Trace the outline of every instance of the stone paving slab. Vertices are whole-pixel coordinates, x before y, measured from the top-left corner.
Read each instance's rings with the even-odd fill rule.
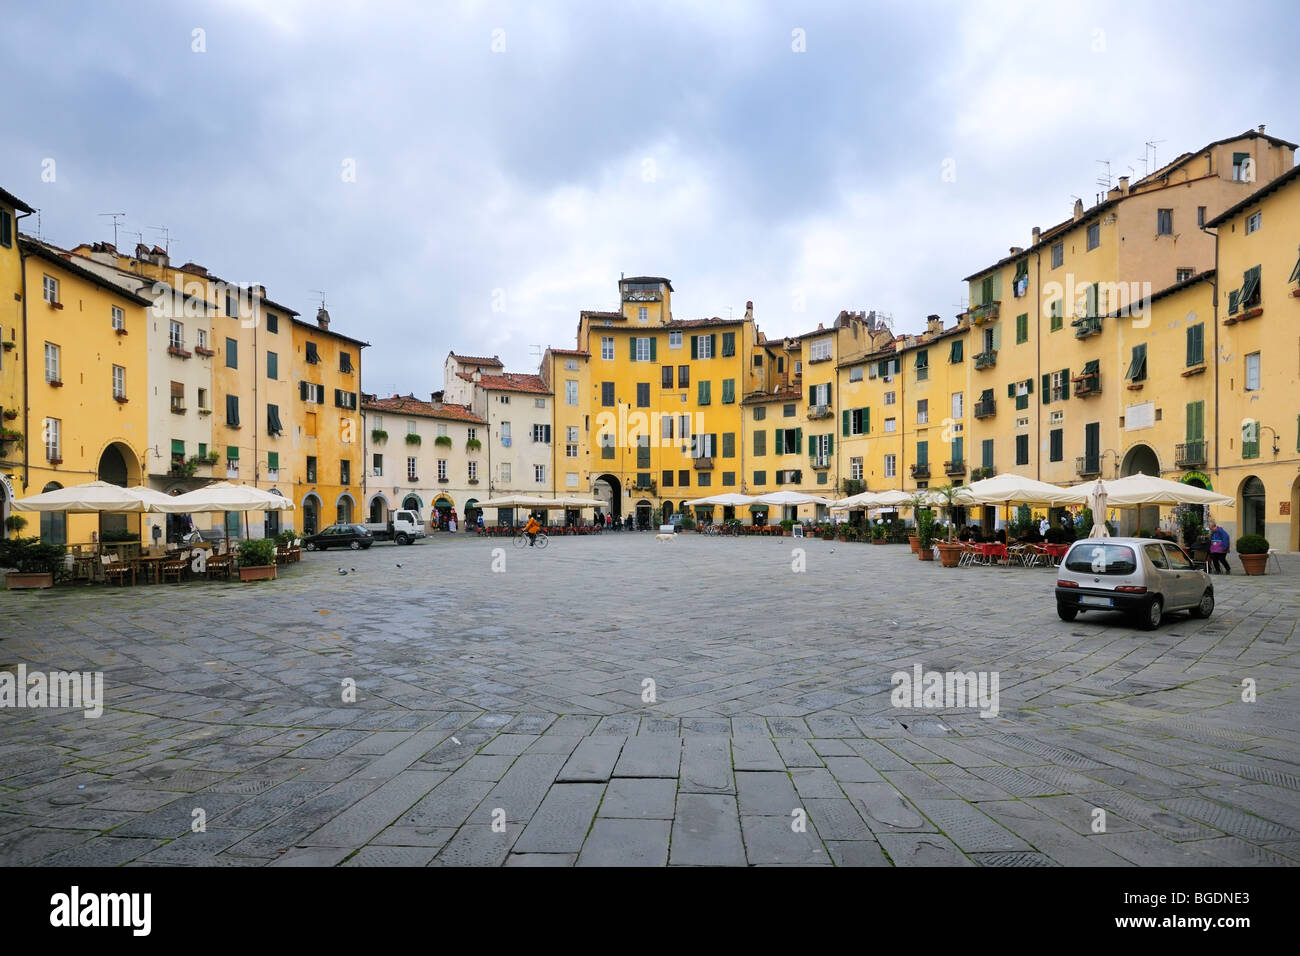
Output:
[[[502,627],[498,609],[450,598],[481,588],[492,561],[490,542],[439,534],[402,551],[403,572],[393,575],[391,546],[352,556],[360,602],[341,589],[329,555],[307,555],[268,589],[221,582],[0,593],[0,669],[102,670],[106,694],[104,716],[92,721],[71,710],[0,708],[0,865],[260,866],[889,865],[1016,866],[1300,865],[1300,659],[1297,655],[1300,556],[1282,555],[1283,574],[1216,578],[1218,608],[1208,622],[1175,616],[1153,635],[1105,613],[1059,622],[1051,602],[1052,573],[1025,569],[944,569],[915,561],[905,550],[805,541],[808,572],[791,574],[787,542],[682,535],[669,550],[638,534],[556,539],[544,554],[509,560],[504,582],[521,605],[542,608],[523,629]],[[922,669],[999,672],[1000,712],[891,707],[892,674]],[[867,600],[840,582],[865,581],[889,601]],[[1239,699],[1242,676],[1255,677],[1261,695],[1251,704]],[[672,581],[672,602],[635,582]],[[338,699],[342,678],[357,680],[356,704]],[[437,592],[411,591],[415,575],[439,579]],[[641,700],[644,679],[656,681],[658,701]],[[594,587],[596,574],[622,585]]]

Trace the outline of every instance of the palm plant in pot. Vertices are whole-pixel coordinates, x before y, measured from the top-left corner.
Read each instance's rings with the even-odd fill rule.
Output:
[[[1266,565],[1270,544],[1262,535],[1248,534],[1237,538],[1236,548],[1246,574],[1251,575],[1261,575],[1266,574]]]
[[[954,530],[953,513],[960,488],[950,483],[933,490],[934,495],[941,500],[947,522],[947,531],[946,540],[938,544],[942,566],[950,568],[958,565],[962,547],[954,541]]]
[[[877,519],[870,527],[870,539],[872,544],[879,545],[883,545],[887,543],[886,536],[886,529],[882,519]]]
[[[249,539],[240,543],[239,550],[240,566],[239,570],[241,582],[276,579],[276,540],[264,539]]]
[[[934,517],[932,511],[927,508],[920,508],[917,513],[918,548],[917,553],[919,559],[923,561],[933,561]]]
[[[926,499],[922,492],[918,490],[906,503],[907,507],[911,509],[916,525],[914,530],[919,531],[920,515],[928,506]],[[918,532],[907,535],[911,551],[919,554],[920,549]]]

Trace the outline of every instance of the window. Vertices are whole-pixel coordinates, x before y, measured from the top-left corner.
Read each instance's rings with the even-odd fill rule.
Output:
[[[602,433],[599,437],[599,443],[601,451],[601,459],[612,459],[615,457],[614,450],[614,437],[608,433]]]
[[[1048,393],[1050,396],[1050,401],[1064,400],[1069,398],[1069,374],[1068,370],[1062,370],[1050,373],[1049,381],[1050,385]]]
[[[225,313],[227,317],[238,318],[239,312],[236,297],[227,290],[225,305]]]
[[[724,379],[722,382],[722,395],[721,402],[724,404],[731,404],[735,403],[735,379]],[[824,386],[828,389],[830,386]]]
[[[669,332],[669,347],[672,349],[680,349],[682,346],[682,337],[683,333],[679,331]]]
[[[471,460],[467,462],[467,470],[468,480],[472,483],[477,482],[478,478],[478,460]]]
[[[237,340],[227,337],[225,341],[225,366],[232,369],[238,369],[238,349]]]
[[[1059,298],[1050,302],[1049,309],[1049,329],[1053,332],[1063,329],[1063,299]]]
[[[703,380],[697,383],[697,404],[702,405],[709,405],[711,402],[711,381]]]
[[[566,442],[565,447],[565,458],[577,459],[578,455],[578,444],[575,442]]]
[[[678,487],[688,487],[690,482],[690,469],[682,469],[678,471]]]
[[[766,419],[766,414],[767,408],[764,406],[758,406],[753,409],[753,421],[762,421]]]
[[[892,478],[897,476],[897,456],[894,454],[886,454],[884,457],[884,470],[886,478]]]
[[[269,435],[276,436],[283,434],[283,426],[279,414],[278,405],[274,404],[267,404],[267,431]]]
[[[1059,424],[1063,423],[1064,415],[1063,411],[1054,411],[1050,413],[1049,420],[1049,424]]]
[[[863,408],[845,410],[842,414],[842,431],[845,437],[870,433],[870,417],[869,408]]]
[[[724,332],[722,335],[722,355],[725,357],[730,357],[735,355],[735,332]]]
[[[306,456],[306,478],[307,482],[312,483],[316,482],[317,478],[317,458],[314,456]]]
[[[501,443],[503,447],[511,447],[512,440],[511,423],[504,420],[501,424],[500,435]]]
[[[208,389],[204,388],[197,388],[197,400],[199,410],[209,410],[208,395]]]
[[[860,457],[854,457],[850,459],[850,479],[856,481],[861,480],[863,476],[863,459]]]
[[[267,378],[271,380],[278,380],[278,353],[267,351],[266,356]]]
[[[1157,209],[1157,235],[1173,235],[1172,221],[1173,209]]]
[[[1245,232],[1248,235],[1257,231],[1262,227],[1262,211],[1258,211],[1247,217],[1245,224]]]
[[[809,354],[810,361],[819,361],[831,358],[832,348],[831,338],[824,338],[813,341],[810,345]]]
[[[186,412],[184,393],[184,385],[182,382],[170,381],[170,407],[171,411],[179,414]]]
[[[753,457],[762,457],[766,455],[766,441],[767,435],[765,431],[756,429],[753,433]]]
[[[696,457],[710,459],[715,457],[717,451],[716,442],[716,436],[712,434],[701,433],[694,436],[694,441]]]
[[[47,303],[56,304],[59,302],[59,280],[49,275],[43,275],[43,298]]]
[[[1243,459],[1255,459],[1259,457],[1259,445],[1260,425],[1258,421],[1248,420],[1243,423],[1242,430],[1242,447],[1241,454]]]
[[[1063,264],[1063,260],[1064,246],[1063,242],[1058,242],[1051,247],[1051,269],[1060,268]]]
[[[674,371],[673,366],[661,366],[661,389],[672,389],[674,380]]]
[[[545,484],[546,480],[546,465],[538,464],[534,466],[534,472],[535,482],[538,484]]]
[[[633,339],[632,354],[632,360],[640,362],[651,361],[654,357],[654,339],[638,337]]]
[[[1254,177],[1253,172],[1253,163],[1249,153],[1233,153],[1233,181],[1253,181]]]
[[[209,347],[208,342],[208,332],[204,329],[199,329],[196,333],[196,346],[199,348],[206,349]]]
[[[125,327],[125,315],[123,310],[116,306],[111,306],[111,316],[112,328],[115,330],[123,330]]]
[[[318,351],[317,346],[314,342],[309,341],[305,343],[305,355],[306,361],[310,364],[319,364],[321,361]]]
[[[1204,227],[1206,219],[1206,206],[1197,206],[1197,222],[1198,228]]]
[[[342,373],[353,373],[353,368],[350,353],[345,351],[339,351],[339,371]]]
[[[649,383],[636,383],[636,405],[640,408],[648,408],[650,405],[650,387]]]
[[[922,399],[917,401],[917,407],[916,411],[917,417],[917,424],[928,424],[928,399]]]
[[[548,424],[534,424],[532,428],[532,440],[535,442],[549,444],[551,441],[551,426]]]
[[[700,473],[697,478],[698,487],[710,487],[712,475],[710,472],[705,471]]]
[[[8,249],[12,247],[13,222],[11,214],[6,210],[0,209],[0,244]]]
[[[1063,445],[1063,439],[1064,433],[1063,429],[1052,429],[1049,433],[1049,460],[1052,462],[1058,462],[1062,461],[1064,456]]]
[[[183,324],[174,320],[169,322],[169,348],[182,350],[184,341],[183,330]]]
[[[274,313],[268,312],[266,315],[266,326],[268,333],[274,334],[278,334],[278,315]]]
[[[689,365],[680,365],[678,368],[678,387],[683,389],[689,387],[690,380]]]
[[[981,443],[981,466],[986,469],[993,469],[994,465],[994,439],[991,438],[987,439],[983,439]]]
[[[602,407],[614,407],[615,401],[614,382],[602,382]]]
[[[614,341],[613,337],[607,336],[601,336],[601,356],[602,360],[611,361],[614,359]]]
[[[1147,349],[1146,344],[1139,344],[1132,348],[1130,365],[1125,377],[1133,383],[1141,383],[1147,378],[1146,357]]]
[[[448,477],[447,463],[447,459],[438,459],[436,462],[436,476],[439,481],[446,481]]]
[[[1176,282],[1182,282],[1191,278],[1194,274],[1194,269],[1187,267],[1178,267],[1176,270]]]
[[[661,440],[671,440],[674,436],[674,417],[671,415],[665,415],[660,418],[661,428]]]
[[[439,423],[436,427],[436,437],[448,437],[448,426],[444,423]]]
[[[379,477],[383,475],[383,454],[373,454],[372,459],[372,471],[374,476]]]
[[[952,418],[955,420],[960,420],[964,418],[964,392],[958,392],[951,395],[951,400]]]
[[[477,431],[476,427],[467,427],[467,440],[477,441]]]
[[[928,379],[928,350],[922,350],[917,352],[915,361],[916,381],[923,381]]]
[[[1023,313],[1016,316],[1016,344],[1026,343],[1028,339],[1028,313]]]
[[[45,452],[48,461],[61,461],[61,420],[54,418],[46,418],[44,422],[45,442]]]
[[[1029,435],[1015,435],[1016,459],[1016,466],[1023,466],[1029,464]]]
[[[579,441],[579,428],[575,425],[566,426],[566,442],[571,442],[575,443]]]
[[[884,398],[884,404],[888,406],[896,404],[896,392],[890,391],[885,393]]]
[[[347,391],[340,389],[335,389],[334,399],[336,408],[355,409],[357,406],[357,397],[356,393]],[[320,387],[323,396],[324,385]]]
[[[691,336],[692,348],[692,358],[706,359],[713,357],[713,341],[716,336],[708,335]]]
[[[407,474],[408,480],[413,481],[417,480],[417,457],[408,456],[407,461]]]
[[[884,431],[887,433],[891,433],[896,432],[897,426],[896,418],[892,417],[884,419]]]
[[[723,433],[722,438],[722,458],[731,458],[735,457],[735,433]]]
[[[239,407],[239,397],[235,395],[226,395],[226,426],[234,428],[240,426]]]
[[[565,360],[565,371],[577,371],[579,367],[578,360],[576,359],[570,358]]]
[[[534,401],[534,407],[537,408],[542,409],[546,408],[546,398],[535,398]]]
[[[1258,352],[1247,354],[1245,361],[1245,390],[1250,391],[1256,391],[1260,389],[1260,382],[1261,354]]]
[[[340,485],[349,485],[351,476],[350,467],[350,460],[340,460]]]
[[[638,322],[644,323],[648,321],[648,307],[642,306],[638,308]]]
[[[45,345],[45,381],[50,382],[61,382],[60,357],[61,351],[59,346],[48,342]]]
[[[783,417],[794,417],[796,414],[796,408],[795,404],[785,404],[783,407]]]
[[[801,450],[802,438],[801,428],[792,429],[775,429],[774,434],[774,454],[780,455],[785,454],[799,454]]]
[[[504,462],[500,464],[500,481],[508,483],[512,480],[511,475],[511,467],[510,463]]]
[[[753,471],[753,479],[754,485],[760,487],[766,485],[767,482],[766,477],[766,471]]]
[[[849,378],[849,382],[860,382],[863,378],[863,369],[861,366],[857,366],[850,369]]]
[[[1090,251],[1098,247],[1100,243],[1100,223],[1094,223],[1087,227],[1087,250]]]

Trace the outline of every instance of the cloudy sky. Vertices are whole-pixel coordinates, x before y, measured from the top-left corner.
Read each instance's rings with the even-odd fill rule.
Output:
[[[1263,123],[1282,138],[1300,139],[1293,61],[1300,16],[1292,2],[1151,4],[698,2],[400,3],[265,2],[55,4],[6,0],[0,50],[9,68],[0,185],[42,210],[43,238],[64,246],[113,236],[106,212],[126,212],[118,243],[159,242],[168,227],[175,261],[195,260],[228,280],[264,282],[272,298],[311,316],[324,289],[336,329],[372,342],[363,359],[366,391],[423,393],[439,387],[447,350],[500,355],[512,368],[535,369],[534,346],[572,347],[579,309],[615,309],[619,273],[670,276],[678,319],[742,312],[748,299],[768,335],[801,333],[849,308],[891,313],[898,331],[918,330],[929,312],[953,319],[965,291],[959,279],[1068,215],[1076,195],[1091,204],[1108,159],[1112,176],[1143,174],[1155,140],[1157,162]]]

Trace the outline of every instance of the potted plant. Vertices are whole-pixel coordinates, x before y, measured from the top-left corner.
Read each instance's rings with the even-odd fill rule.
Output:
[[[793,519],[783,519],[780,523],[780,528],[781,526],[783,536],[791,536],[794,523]]]
[[[927,507],[919,510],[917,515],[918,545],[917,557],[923,561],[933,561],[934,515]]]
[[[28,523],[27,518],[19,514],[12,514],[5,519],[5,528],[17,538]]]
[[[0,426],[0,443],[17,442],[21,447],[22,436],[21,432],[2,426]]]
[[[875,523],[871,525],[869,533],[870,535],[870,540],[873,545],[882,545],[887,544],[887,530],[882,519],[877,519]],[[914,544],[913,549],[914,553],[917,550]]]
[[[938,544],[942,566],[947,568],[958,567],[961,551],[961,546],[953,541],[955,532],[953,517],[953,512],[956,500],[960,490],[958,486],[949,483],[932,490],[934,495],[939,498],[947,521],[946,539]]]
[[[388,437],[387,431],[383,429],[372,429],[371,436],[373,442],[378,443],[387,441]]]
[[[18,410],[13,408],[5,408],[3,412],[3,419],[7,421],[12,421],[17,419],[19,414]]]
[[[435,438],[435,445],[445,447],[451,447],[452,441],[449,435],[440,435]]]
[[[413,445],[417,446],[421,444],[422,440],[420,435],[416,433],[409,433],[405,436],[405,440],[408,445]]]
[[[1270,546],[1268,540],[1261,535],[1253,534],[1248,534],[1237,538],[1236,549],[1247,575],[1262,575],[1266,573],[1266,563]]]
[[[66,556],[63,546],[41,543],[37,537],[0,540],[0,567],[12,568],[6,575],[6,587],[11,590],[19,589],[48,588],[53,586],[56,573],[64,568]]]
[[[469,438],[466,442],[466,452],[477,451],[481,449],[481,440],[476,438]]]
[[[242,542],[239,547],[240,566],[239,571],[241,582],[276,579],[276,540],[264,539],[249,539]]]
[[[682,531],[693,531],[696,526],[695,520],[691,512],[687,511],[683,513],[679,526]]]

